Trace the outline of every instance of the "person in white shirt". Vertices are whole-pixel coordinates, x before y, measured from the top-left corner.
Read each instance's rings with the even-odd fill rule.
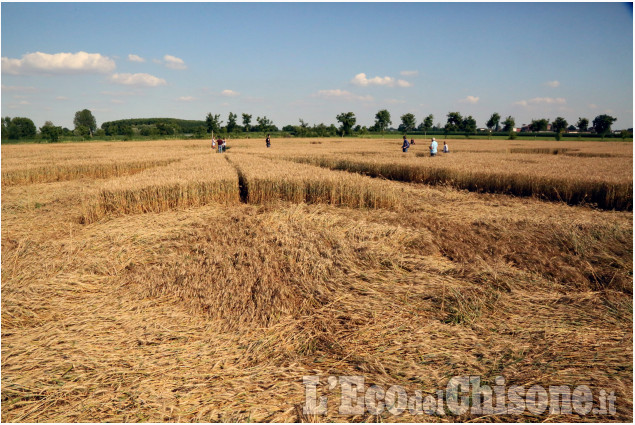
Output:
[[[430,155],[432,156],[436,156],[437,152],[437,149],[438,145],[435,139],[436,138],[432,138],[432,141],[429,148],[430,150]]]
[[[446,142],[444,140],[443,153],[449,153],[449,148]]]

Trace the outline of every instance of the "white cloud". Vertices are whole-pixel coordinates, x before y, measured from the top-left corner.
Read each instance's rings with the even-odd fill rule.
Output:
[[[393,99],[388,99],[385,101],[389,104],[405,104],[406,102],[405,100]]]
[[[340,99],[352,101],[353,100],[358,101],[369,102],[373,101],[372,95],[362,96],[356,95],[345,90],[335,89],[328,90],[320,90],[313,96],[326,99]]]
[[[419,71],[417,70],[405,70],[400,72],[400,75],[405,76],[417,76],[419,75]]]
[[[147,61],[143,58],[135,54],[129,54],[128,56],[128,60],[132,62],[136,62],[143,63]]]
[[[556,88],[560,86],[560,82],[556,80],[552,81],[549,81],[544,84],[549,87]]]
[[[50,54],[39,52],[26,54],[20,59],[2,57],[1,61],[2,73],[14,75],[39,74],[67,74],[90,73],[104,73],[109,72],[115,69],[115,62],[109,58],[97,53],[88,53],[81,51],[77,53],[62,53]]]
[[[124,104],[125,102],[123,100],[117,99],[111,99],[111,103],[116,104]]]
[[[596,104],[590,104],[587,106],[591,109],[597,109],[598,107],[598,105]]]
[[[163,58],[166,67],[170,68],[171,69],[183,70],[187,68],[183,60],[177,57],[170,55],[166,54]]]
[[[196,100],[196,98],[192,96],[182,96],[177,99],[180,101],[188,102]]]
[[[528,100],[524,100],[518,101],[513,104],[523,106],[543,104],[552,104],[561,105],[566,104],[566,100],[563,98],[538,97]]]
[[[397,80],[391,76],[380,77],[379,76],[368,79],[365,73],[358,73],[351,81],[351,83],[357,85],[365,87],[370,85],[374,85],[392,87],[396,85],[400,87],[409,87],[413,85],[405,80]]]
[[[58,96],[54,99],[58,100],[63,101],[69,100],[69,98],[65,96]]]
[[[459,102],[461,103],[474,104],[478,103],[478,102],[480,98],[476,96],[472,96],[470,95],[463,99],[460,99]]]
[[[110,78],[110,82],[111,81],[118,84],[136,86],[140,86],[153,87],[165,85],[167,84],[165,80],[145,73],[138,73],[134,74],[126,73],[117,74],[113,74]]]
[[[221,93],[222,96],[230,97],[234,97],[239,95],[239,93],[232,90],[226,89],[227,90],[223,90]]]

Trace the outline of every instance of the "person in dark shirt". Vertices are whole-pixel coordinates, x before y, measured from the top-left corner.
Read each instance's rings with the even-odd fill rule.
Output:
[[[403,142],[402,149],[405,154],[407,152],[410,145],[408,141],[406,136],[403,136]]]

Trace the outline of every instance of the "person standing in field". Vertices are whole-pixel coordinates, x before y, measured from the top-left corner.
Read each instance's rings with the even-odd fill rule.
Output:
[[[414,145],[415,143],[414,139],[411,139],[410,141],[410,145]]]
[[[215,150],[216,148],[216,139],[215,141],[214,137],[212,137],[212,150]]]
[[[271,135],[267,134],[266,141],[266,147],[269,148],[270,148],[271,144],[270,136]]]
[[[436,156],[437,152],[438,145],[435,139],[436,138],[432,138],[432,141],[429,147],[431,156]]]
[[[449,148],[446,142],[444,140],[443,153],[449,153]]]
[[[408,141],[406,136],[403,136],[403,140],[402,151],[405,153],[407,153],[410,146],[409,142]]]

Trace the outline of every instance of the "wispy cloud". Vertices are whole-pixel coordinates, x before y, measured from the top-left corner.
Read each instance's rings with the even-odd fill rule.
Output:
[[[187,69],[187,67],[182,59],[171,55],[166,54],[163,58],[163,59],[165,66],[171,69],[182,70]]]
[[[100,93],[104,95],[111,96],[132,96],[141,95],[142,91],[138,89],[137,89],[133,91],[101,91]]]
[[[16,92],[29,93],[33,93],[38,91],[38,89],[32,86],[7,86],[3,84],[1,86],[1,90],[4,92]]]
[[[241,93],[228,89],[221,91],[221,95],[227,97],[235,97],[239,95]]]
[[[369,95],[365,96],[359,96],[345,90],[337,89],[331,89],[327,90],[320,90],[312,96],[325,99],[341,99],[351,101],[358,101],[369,102],[373,101],[373,97]]]
[[[560,86],[560,82],[556,80],[552,81],[549,81],[544,84],[549,87],[556,88]]]
[[[477,96],[472,96],[470,95],[463,99],[460,99],[458,103],[473,104],[479,103],[478,102],[480,98]]]
[[[51,74],[106,73],[114,70],[116,66],[113,60],[98,53],[88,53],[81,51],[76,53],[62,53],[50,54],[39,52],[26,54],[20,59],[2,57],[1,62],[2,73],[14,75]]]
[[[126,73],[120,73],[114,74],[110,77],[110,81],[117,84],[133,86],[137,86],[154,87],[166,85],[166,80],[162,79],[146,73],[138,73],[134,74]]]
[[[190,102],[196,100],[196,98],[192,96],[182,96],[177,99],[177,100],[185,102]]]
[[[399,80],[389,76],[368,78],[365,73],[358,73],[351,81],[352,84],[364,87],[373,85],[382,86],[392,87],[396,86],[403,87],[409,87],[413,85],[409,82],[404,80],[399,79]]]
[[[147,61],[143,58],[135,54],[129,54],[128,56],[128,60],[132,62],[133,62],[143,63]]]
[[[541,105],[539,104],[548,105],[561,105],[566,104],[566,100],[563,98],[538,97],[537,97],[532,99],[526,100],[519,100],[513,104],[525,107],[531,105]]]
[[[405,76],[417,76],[419,75],[419,71],[417,70],[405,70],[400,72],[400,75]]]

